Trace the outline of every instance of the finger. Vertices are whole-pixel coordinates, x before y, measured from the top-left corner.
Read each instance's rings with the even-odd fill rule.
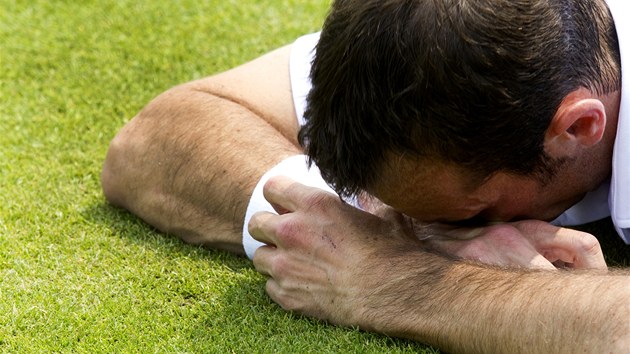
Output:
[[[266,200],[277,210],[279,209],[282,213],[296,211],[302,200],[305,193],[308,188],[290,178],[283,176],[276,176],[269,179],[263,187],[263,194]]]
[[[263,187],[263,194],[268,202],[281,214],[307,208],[311,206],[324,198],[332,196],[333,194],[322,189],[308,186],[297,182],[290,178],[285,176],[276,176],[269,179]]]
[[[255,240],[271,245],[276,245],[277,241],[276,232],[281,216],[275,214],[270,212],[262,211],[254,214],[251,218],[248,224],[248,231]]]
[[[564,261],[572,264],[574,268],[585,269],[607,269],[607,267],[603,253],[599,243],[594,236],[573,230],[563,229],[557,236],[555,239],[561,242],[566,247],[570,247],[569,252],[573,252],[573,256],[569,255],[568,260],[560,259]]]
[[[253,215],[248,225],[248,231],[254,239],[263,243],[285,249],[289,248],[294,249],[307,250],[312,247],[313,238],[309,236],[309,229],[304,222],[304,218],[297,217],[298,213],[294,213],[279,215],[268,212],[258,212]]]
[[[271,264],[274,257],[276,253],[276,248],[273,246],[268,245],[259,247],[255,252],[252,260],[255,268],[261,274],[266,276],[273,277]]]
[[[269,278],[266,283],[265,289],[270,298],[283,309],[291,312],[302,313],[303,311],[300,306],[297,305],[298,303],[286,290],[281,287],[277,280],[273,278]]]
[[[476,238],[463,240],[457,239],[447,239],[447,240],[435,238],[424,242],[448,254],[453,255],[467,259],[476,260],[486,264],[502,266],[512,266],[525,267],[539,269],[555,269],[552,263],[537,251],[530,242],[526,239],[514,228],[508,225],[496,225],[491,227],[487,227],[484,234]]]
[[[291,212],[292,211],[288,209],[279,204],[270,202],[270,204],[277,213],[279,215],[283,215]]]
[[[275,279],[271,278],[266,281],[265,287],[265,291],[274,302],[282,307],[282,305],[279,301],[279,295],[281,292],[281,288]]]
[[[575,268],[584,269],[606,269],[607,267],[600,245],[596,238],[589,234],[574,230],[550,226],[552,228],[543,227],[536,232],[529,238],[531,243],[539,252],[543,254],[552,262],[560,261],[570,264]]]

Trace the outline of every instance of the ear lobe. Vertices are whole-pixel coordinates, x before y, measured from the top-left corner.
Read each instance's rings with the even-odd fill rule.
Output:
[[[562,103],[556,114],[552,120],[546,134],[545,141],[546,147],[557,152],[563,152],[568,153],[575,150],[580,147],[589,147],[594,145],[601,141],[606,127],[606,116],[604,104],[600,100],[593,98],[586,98],[571,100],[567,98]]]

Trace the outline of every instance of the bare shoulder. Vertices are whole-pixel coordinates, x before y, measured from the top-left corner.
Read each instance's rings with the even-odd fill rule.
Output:
[[[294,136],[298,127],[293,103],[289,71],[289,60],[291,49],[291,44],[272,51],[242,65],[218,74],[184,84],[184,88],[205,92],[237,103],[264,119],[286,136]]]

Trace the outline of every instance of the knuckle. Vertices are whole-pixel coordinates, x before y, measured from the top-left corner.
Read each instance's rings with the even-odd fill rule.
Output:
[[[279,305],[284,309],[286,309],[286,305],[288,301],[285,291],[279,285],[275,279],[267,280],[265,289],[267,293],[272,299],[275,302]]]
[[[301,313],[302,307],[294,298],[287,293],[286,292],[282,292],[279,297],[278,299],[278,303],[284,310],[292,312]]]
[[[297,302],[293,299],[289,297],[286,297],[282,300],[284,300],[282,304],[280,304],[283,309],[287,311],[300,314],[304,312],[302,306]]]
[[[288,289],[278,282],[271,279],[267,281],[266,287],[266,291],[271,298],[275,302],[283,309],[287,311],[301,314],[305,312],[305,308],[304,304],[297,299],[293,294],[292,289]]]
[[[257,214],[254,214],[250,219],[247,226],[248,232],[252,233],[256,230],[260,228],[259,218]]]
[[[588,254],[597,254],[601,252],[601,248],[598,239],[594,236],[590,234],[581,232],[578,240],[579,244],[578,246],[580,250]]]
[[[336,198],[329,193],[322,191],[318,190],[307,194],[304,198],[305,205],[307,206],[307,210],[311,212],[318,212],[327,210],[336,199]]]
[[[278,189],[279,187],[279,180],[277,176],[272,176],[267,180],[263,186],[263,191],[267,192]]]
[[[289,268],[288,262],[285,257],[277,256],[279,257],[275,257],[271,264],[271,274],[278,280],[282,279],[283,277],[287,272]]]
[[[303,242],[302,231],[303,227],[294,220],[290,219],[286,219],[278,224],[276,232],[278,238],[282,240],[283,244],[295,247],[301,245]]]

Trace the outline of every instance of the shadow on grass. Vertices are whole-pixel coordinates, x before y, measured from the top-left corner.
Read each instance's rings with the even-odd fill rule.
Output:
[[[189,244],[174,235],[166,234],[154,228],[136,216],[123,209],[117,208],[104,202],[92,206],[86,210],[83,214],[84,219],[89,222],[97,224],[111,230],[113,235],[124,238],[130,242],[145,246],[149,246],[155,249],[164,250],[176,256],[185,255],[194,260],[220,259],[224,264],[235,271],[239,271],[248,268],[252,268],[251,262],[243,257],[231,254],[227,252]]]
[[[439,350],[415,341],[389,337],[379,334],[367,332],[354,328],[344,328],[331,325],[325,322],[282,311],[265,293],[259,283],[246,281],[230,286],[223,295],[224,307],[220,308],[213,307],[204,312],[203,320],[193,333],[194,337],[216,342],[218,335],[229,350],[239,352],[260,352],[267,353],[284,352],[291,347],[291,352],[302,353],[318,352],[329,353],[339,352],[372,353],[440,353]]]
[[[413,341],[391,338],[358,330],[334,327],[322,322],[284,312],[270,300],[264,291],[264,280],[256,274],[249,260],[224,252],[187,244],[176,237],[159,232],[135,216],[125,211],[111,206],[104,202],[92,206],[83,213],[85,220],[110,230],[114,236],[124,238],[129,242],[177,256],[183,255],[196,260],[218,262],[234,271],[236,276],[226,286],[219,297],[212,301],[200,294],[198,300],[188,299],[203,309],[193,322],[188,322],[184,336],[200,351],[225,351],[229,349],[248,352],[276,352],[291,348],[301,352],[324,351],[383,351],[436,353],[436,350]],[[600,241],[608,264],[615,267],[630,267],[630,247],[619,238],[609,218],[578,227],[578,229],[596,235]]]
[[[122,238],[128,242],[150,248],[157,252],[169,254],[174,257],[183,256],[192,260],[216,262],[231,269],[235,275],[227,282],[219,297],[212,300],[207,295],[195,294],[186,300],[193,301],[192,306],[203,309],[193,322],[187,322],[184,336],[188,337],[188,342],[200,352],[223,352],[231,350],[241,352],[282,352],[291,347],[293,352],[383,352],[406,352],[439,353],[439,351],[414,341],[389,337],[353,329],[336,327],[320,321],[282,311],[264,292],[264,279],[256,273],[250,261],[244,257],[233,255],[227,252],[187,244],[175,236],[162,233],[128,212],[103,202],[92,206],[84,211],[83,218],[88,222],[110,230],[113,236]]]

